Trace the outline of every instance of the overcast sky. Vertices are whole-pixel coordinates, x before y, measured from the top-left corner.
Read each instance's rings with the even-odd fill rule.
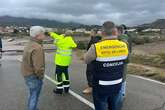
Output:
[[[124,23],[130,26],[145,23],[151,22],[157,19],[161,18],[165,18],[165,0],[1,0],[0,5],[1,3],[0,10],[0,16],[7,15],[9,15],[17,17],[38,18],[62,21],[67,22],[71,21],[86,24],[101,24],[105,21],[107,20],[111,20],[118,24]]]

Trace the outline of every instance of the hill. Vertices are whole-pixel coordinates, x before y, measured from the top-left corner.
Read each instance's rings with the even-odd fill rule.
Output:
[[[18,17],[4,16],[0,16],[0,25],[3,26],[8,26],[12,25],[19,26],[26,26],[39,25],[47,27],[52,27],[65,28],[63,27],[67,28],[68,27],[73,28],[77,27],[82,26],[82,24],[71,22],[66,23],[58,21],[53,20],[41,19],[28,18]]]
[[[165,19],[159,19],[155,21],[154,22],[140,25],[134,27],[146,28],[150,28],[159,29],[165,29]]]

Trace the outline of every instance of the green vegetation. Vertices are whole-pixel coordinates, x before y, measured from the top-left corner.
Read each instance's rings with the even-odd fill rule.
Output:
[[[146,65],[153,66],[161,68],[165,68],[165,53],[160,53],[156,55],[138,55],[132,54],[131,58],[131,62],[134,63]]]
[[[138,33],[133,33],[129,34],[132,36],[132,42],[137,45],[141,45],[145,43],[149,43],[157,41],[162,40],[162,38],[159,33],[153,32],[139,32],[141,33],[136,34]]]
[[[140,37],[133,37],[132,40],[132,42],[136,44],[137,45],[144,44],[145,42],[144,38]]]
[[[129,65],[128,68],[128,73],[131,74],[142,76],[157,80],[163,82],[165,82],[165,70],[164,72],[151,68],[146,68],[142,66],[133,65]]]

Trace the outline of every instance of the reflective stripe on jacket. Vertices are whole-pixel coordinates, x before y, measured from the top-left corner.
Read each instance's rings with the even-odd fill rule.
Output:
[[[95,72],[95,73],[93,76],[94,85],[97,85],[100,92],[101,93],[106,94],[110,94],[119,92],[119,89],[120,91],[123,76],[124,66],[125,62],[123,62],[127,59],[128,55],[128,51],[127,44],[121,41],[117,40],[105,40],[95,44],[96,52],[96,59],[94,68]]]
[[[54,61],[56,65],[65,66],[69,66],[71,62],[72,58],[72,49],[77,47],[77,45],[74,41],[71,36],[68,36],[64,37],[63,35],[59,35],[55,33],[51,32],[50,35],[54,40],[54,44],[57,48]]]

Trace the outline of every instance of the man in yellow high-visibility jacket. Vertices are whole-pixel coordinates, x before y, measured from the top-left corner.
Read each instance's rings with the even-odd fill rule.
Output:
[[[69,36],[59,35],[53,32],[49,32],[49,34],[54,40],[54,44],[57,48],[54,61],[56,66],[55,77],[57,84],[56,83],[56,88],[53,92],[57,94],[62,94],[64,89],[65,94],[66,93],[68,93],[70,85],[69,75],[68,72],[68,68],[71,63],[72,57],[72,49],[76,48],[77,46],[77,45],[74,41],[71,36]]]

